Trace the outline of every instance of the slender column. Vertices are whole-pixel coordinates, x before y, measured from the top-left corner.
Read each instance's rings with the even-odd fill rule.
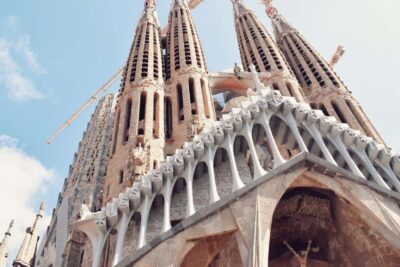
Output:
[[[131,217],[133,216],[133,212],[130,212],[130,207],[129,198],[127,193],[120,193],[118,200],[118,207],[122,215],[120,220],[119,221],[116,228],[118,230],[118,234],[115,253],[114,252],[114,257],[112,265],[114,266],[120,262],[122,260],[123,256],[123,250],[125,238]]]
[[[188,166],[187,179],[186,177],[187,193],[187,218],[195,213],[195,209],[193,195],[193,183],[194,169],[193,162],[189,162]]]
[[[243,131],[244,135],[243,135],[248,143],[249,149],[253,160],[254,172],[254,179],[257,179],[261,177],[267,173],[262,167],[259,160],[258,156],[255,149],[254,142],[252,136],[250,127],[249,123],[246,122],[244,126],[245,127]]]
[[[337,137],[338,138],[334,138],[333,141],[336,147],[342,156],[353,173],[354,173],[365,179],[365,177],[353,160],[347,150],[347,149],[341,140]]]
[[[217,190],[215,174],[214,165],[213,167],[214,159],[213,161],[214,156],[214,152],[212,147],[211,146],[207,148],[207,163],[209,176],[210,184],[210,203],[213,203],[219,200],[220,198]]]
[[[372,176],[374,181],[378,184],[388,189],[390,189],[381,176],[372,164],[365,151],[361,152],[355,149],[355,150],[352,151],[362,160],[364,165]]]
[[[123,212],[122,217],[117,227],[118,232],[118,236],[116,246],[116,248],[112,265],[113,266],[117,265],[122,259],[123,257],[123,250],[125,238],[129,224],[130,219],[132,214],[131,213]]]
[[[171,228],[170,217],[170,207],[172,192],[172,183],[170,179],[166,179],[166,182],[164,196],[164,218],[162,230],[162,233],[167,231]]]
[[[335,160],[329,151],[329,150],[326,146],[319,132],[316,128],[314,124],[310,124],[312,125],[307,125],[305,126],[318,145],[323,154],[325,159],[331,163],[337,166],[337,164]]]
[[[285,160],[280,153],[274,137],[269,124],[269,120],[264,112],[263,112],[260,117],[261,118],[260,122],[262,126],[263,126],[267,136],[267,138],[271,147],[272,152],[274,160],[274,168],[275,168],[281,165],[286,162]]]
[[[234,142],[232,137],[231,134],[227,134],[227,143],[225,147],[229,158],[231,169],[233,184],[233,189],[232,187],[233,192],[236,191],[241,188],[244,187],[244,184],[241,179],[239,174],[238,170],[234,153],[233,145],[233,141]]]
[[[295,121],[292,113],[288,113],[285,117],[287,121],[289,127],[292,131],[293,135],[294,135],[299,147],[302,153],[303,152],[308,152],[308,149],[304,142],[304,141],[298,129],[297,124]]]
[[[146,195],[144,201],[143,209],[141,215],[141,221],[139,237],[138,244],[138,249],[142,247],[146,244],[146,240],[147,228],[148,218],[150,210],[150,196]]]

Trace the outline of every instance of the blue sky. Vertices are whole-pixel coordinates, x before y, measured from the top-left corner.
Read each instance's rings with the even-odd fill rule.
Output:
[[[0,158],[22,160],[16,168],[24,167],[25,173],[14,170],[12,164],[0,163],[0,195],[8,189],[12,199],[0,198],[2,209],[7,211],[0,220],[0,233],[4,230],[11,217],[16,217],[16,232],[12,245],[14,251],[22,236],[23,229],[30,224],[41,199],[46,201],[48,215],[54,206],[56,199],[93,107],[82,116],[51,145],[44,144],[45,139],[87,99],[89,95],[111,76],[126,60],[138,19],[143,7],[143,1],[133,0],[104,1],[98,0],[76,0],[62,1],[40,0],[31,1],[21,0],[4,0],[0,5]],[[400,9],[400,0],[339,0],[331,1],[309,0],[275,0],[278,10],[309,39],[325,58],[329,58],[340,43],[348,50],[335,69],[362,105],[389,145],[400,152],[398,99],[400,99],[400,78],[398,74],[400,58],[400,18],[396,12]],[[206,0],[193,13],[202,42],[210,71],[220,71],[232,67],[234,62],[240,62],[233,22],[230,0]],[[158,12],[161,24],[165,25],[170,4],[168,0],[158,0]],[[255,0],[246,0],[266,25],[271,28],[260,4]],[[8,188],[9,183],[14,183],[22,189],[14,194]],[[19,204],[14,207],[10,202]]]

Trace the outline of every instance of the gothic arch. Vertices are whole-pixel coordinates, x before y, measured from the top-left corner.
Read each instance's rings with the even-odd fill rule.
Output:
[[[162,230],[164,215],[164,196],[159,194],[155,196],[153,200],[150,208],[147,222],[146,237],[146,243],[149,243],[152,239],[160,234],[161,234]]]
[[[193,199],[196,212],[197,211],[202,208],[206,206],[210,203],[210,178],[208,172],[208,167],[206,163],[204,162],[199,162],[196,167],[194,172],[193,181]]]
[[[176,180],[176,181],[173,187],[170,210],[170,222],[172,227],[178,223],[182,220],[187,216],[187,203],[188,199],[187,192],[187,184],[185,178],[181,177]]]

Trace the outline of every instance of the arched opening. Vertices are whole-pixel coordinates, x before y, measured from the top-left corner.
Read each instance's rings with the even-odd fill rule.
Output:
[[[254,142],[258,157],[260,161],[262,167],[266,170],[272,169],[274,165],[274,161],[272,152],[271,151],[271,147],[269,142],[266,136],[266,134],[265,130],[263,126],[259,124],[255,124],[253,127],[252,132],[252,137]]]
[[[323,138],[323,140],[330,153],[337,164],[340,167],[347,170],[351,171],[345,160],[341,154],[337,149],[335,145],[327,138]]]
[[[122,184],[124,180],[124,174],[123,170],[120,170],[119,175],[119,184]]]
[[[288,82],[287,81],[286,86],[291,96],[293,97],[298,101],[299,101],[298,96],[293,88],[292,84]]]
[[[320,266],[324,267],[343,266],[384,266],[393,264],[400,261],[400,253],[394,250],[386,240],[374,229],[370,227],[370,223],[366,221],[364,211],[359,207],[354,206],[351,202],[337,195],[333,191],[317,188],[302,187],[288,190],[279,201],[273,215],[270,234],[269,257],[269,266],[273,267],[282,266],[300,266],[300,259],[305,266]],[[381,257],[382,250],[391,257]]]
[[[372,136],[371,130],[368,128],[370,124],[368,120],[367,122],[367,118],[364,117],[363,114],[362,108],[356,103],[348,99],[345,100],[345,101],[348,107],[351,111],[359,125],[366,135],[367,134],[368,136]]]
[[[282,156],[287,160],[288,160],[298,154],[300,151],[297,141],[291,130],[285,122],[277,116],[272,116],[270,123],[270,127],[272,131],[276,143]]]
[[[146,106],[147,94],[144,92],[142,92],[140,96],[139,114],[138,127],[138,135],[144,135],[145,129],[146,111]]]
[[[302,127],[298,127],[299,131],[300,134],[308,151],[312,154],[313,154],[319,157],[323,157],[323,154],[319,146],[312,136],[311,135],[308,130],[307,130]]]
[[[131,254],[138,249],[137,248],[139,238],[141,219],[141,213],[137,212],[135,212],[131,218],[130,222],[129,222],[126,234],[124,241],[124,245],[123,256],[125,257]]]
[[[181,222],[186,217],[187,213],[187,187],[185,179],[181,177],[176,181],[174,186],[171,200],[170,215],[170,219],[171,225],[172,227],[177,224]]]
[[[146,238],[147,242],[148,243],[160,234],[161,234],[164,217],[164,199],[163,195],[156,195],[154,199],[151,206],[148,219],[147,226]]]
[[[126,105],[125,118],[124,127],[123,138],[123,142],[127,142],[129,139],[129,131],[131,123],[132,105],[132,99],[128,99]]]
[[[194,80],[195,79],[191,78],[189,80],[189,94],[191,106],[191,111],[192,115],[197,115],[197,109],[196,98],[195,85]]]
[[[278,90],[279,92],[280,88],[279,85],[277,83],[273,83],[272,86],[274,90]]]
[[[215,154],[214,161],[214,165],[216,180],[217,190],[220,197],[222,198],[226,196],[231,194],[233,189],[233,184],[231,166],[227,152],[224,148],[218,148],[218,149]]]
[[[332,107],[337,115],[337,117],[340,121],[340,122],[344,123],[348,123],[347,122],[345,115],[344,115],[336,101],[332,101],[332,104],[331,102]]]
[[[165,100],[165,110],[164,114],[165,126],[165,137],[166,139],[170,139],[172,136],[173,124],[172,105],[171,99],[169,97],[165,97],[164,102]]]
[[[229,232],[220,234],[208,236],[199,240],[196,240],[196,244],[186,253],[179,267],[212,267],[223,266],[242,267],[239,251],[234,233]]]
[[[118,235],[116,234],[118,233],[116,229],[112,229],[108,236],[103,249],[102,257],[103,267],[112,266],[112,262],[114,257],[117,239]]]
[[[251,182],[254,176],[254,166],[253,161],[249,147],[246,139],[242,136],[238,136],[235,138],[233,150],[234,148],[235,159],[239,172],[239,174],[243,182],[247,184],[247,183]]]
[[[185,118],[184,110],[184,106],[183,93],[182,86],[183,85],[179,84],[177,86],[177,92],[178,110],[178,115],[179,121],[183,121]]]
[[[210,182],[207,164],[204,162],[199,162],[196,167],[194,172],[193,183],[193,192],[196,192],[193,197],[194,201],[194,205],[196,210],[197,211],[206,206],[210,203]]]
[[[153,119],[154,123],[153,130],[153,134],[154,138],[159,138],[160,122],[160,118],[159,120],[160,114],[160,107],[159,94],[157,93],[154,94],[153,109]]]

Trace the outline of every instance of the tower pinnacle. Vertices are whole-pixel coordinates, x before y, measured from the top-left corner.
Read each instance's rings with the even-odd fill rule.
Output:
[[[341,123],[346,123],[352,128],[357,129],[381,143],[384,143],[379,134],[364,112],[360,105],[347,88],[339,77],[328,63],[298,30],[289,24],[277,11],[272,4],[272,0],[263,0],[266,10],[267,15],[271,18],[276,39],[279,47],[295,74],[311,106],[321,110],[327,115],[336,117]]]
[[[16,258],[13,263],[13,267],[29,267],[33,266],[36,250],[37,245],[39,238],[39,224],[44,215],[44,203],[42,202],[39,210],[37,214],[36,213],[36,218],[32,226],[32,227],[27,228],[25,237],[20,248]]]
[[[0,244],[0,267],[6,267],[7,263],[8,253],[8,244],[9,238],[11,235],[11,230],[13,226],[14,222],[14,220],[13,219],[10,223],[8,228]]]

